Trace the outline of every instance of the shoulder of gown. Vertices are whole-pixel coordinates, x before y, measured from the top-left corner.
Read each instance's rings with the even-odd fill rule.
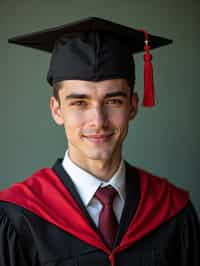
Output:
[[[190,200],[185,207],[180,213],[177,218],[180,241],[180,250],[181,254],[180,255],[182,262],[183,263],[179,265],[187,266],[191,265],[192,266],[196,266],[200,265],[200,223],[199,218],[195,209],[194,206]]]
[[[17,230],[14,219],[12,219],[16,214],[18,208],[14,208],[16,207],[11,204],[2,202],[0,202],[0,265],[3,266],[14,266],[18,265],[23,266],[31,265],[35,265],[37,264],[33,264],[33,257],[36,257],[35,252],[32,251],[34,250],[30,250],[22,236],[24,234],[20,234]],[[13,209],[12,215],[10,218],[9,212],[12,211]],[[7,213],[7,208],[6,209],[7,206],[9,210]],[[10,207],[9,209],[9,205],[11,205]]]

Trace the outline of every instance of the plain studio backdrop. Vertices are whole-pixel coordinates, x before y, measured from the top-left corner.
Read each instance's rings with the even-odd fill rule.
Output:
[[[39,168],[52,165],[57,158],[63,156],[67,146],[63,129],[56,126],[52,120],[49,109],[49,100],[52,90],[46,81],[46,74],[50,58],[48,54],[28,48],[8,44],[7,39],[16,35],[44,29],[50,27],[60,25],[89,16],[97,16],[130,26],[137,29],[143,29],[153,34],[175,40],[173,44],[153,51],[154,76],[156,92],[158,103],[154,109],[147,109],[140,106],[138,114],[135,120],[131,122],[128,136],[124,148],[124,157],[133,164],[163,177],[167,177],[170,181],[190,191],[192,200],[200,214],[200,149],[200,113],[199,109],[200,95],[200,75],[199,71],[200,49],[200,0],[187,1],[179,0],[154,0],[150,1],[106,0],[101,1],[89,0],[62,0],[58,1],[46,0],[15,1],[9,0],[0,0],[0,153],[0,189],[5,188],[14,182],[22,180]],[[143,53],[135,55],[136,67],[136,89],[140,97],[141,104],[143,89]]]

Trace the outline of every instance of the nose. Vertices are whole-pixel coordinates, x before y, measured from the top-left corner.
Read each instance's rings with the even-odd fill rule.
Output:
[[[95,129],[100,129],[106,126],[108,121],[108,119],[106,111],[103,107],[104,106],[97,106],[92,109],[94,110],[91,110],[90,119],[91,117],[90,122],[90,126],[97,128]]]

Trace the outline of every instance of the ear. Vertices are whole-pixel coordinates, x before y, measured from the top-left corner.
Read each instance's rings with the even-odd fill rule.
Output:
[[[137,113],[138,109],[138,104],[139,100],[138,95],[137,93],[133,93],[131,100],[130,112],[129,117],[130,120],[133,120]]]
[[[51,114],[53,119],[57,125],[63,125],[64,123],[64,122],[61,110],[59,101],[53,96],[50,99],[50,106]]]

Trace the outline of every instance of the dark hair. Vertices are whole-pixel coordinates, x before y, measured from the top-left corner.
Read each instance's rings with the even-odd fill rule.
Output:
[[[59,92],[59,91],[62,87],[62,81],[57,81],[59,82],[54,82],[53,85],[53,95],[58,102],[60,103]]]

